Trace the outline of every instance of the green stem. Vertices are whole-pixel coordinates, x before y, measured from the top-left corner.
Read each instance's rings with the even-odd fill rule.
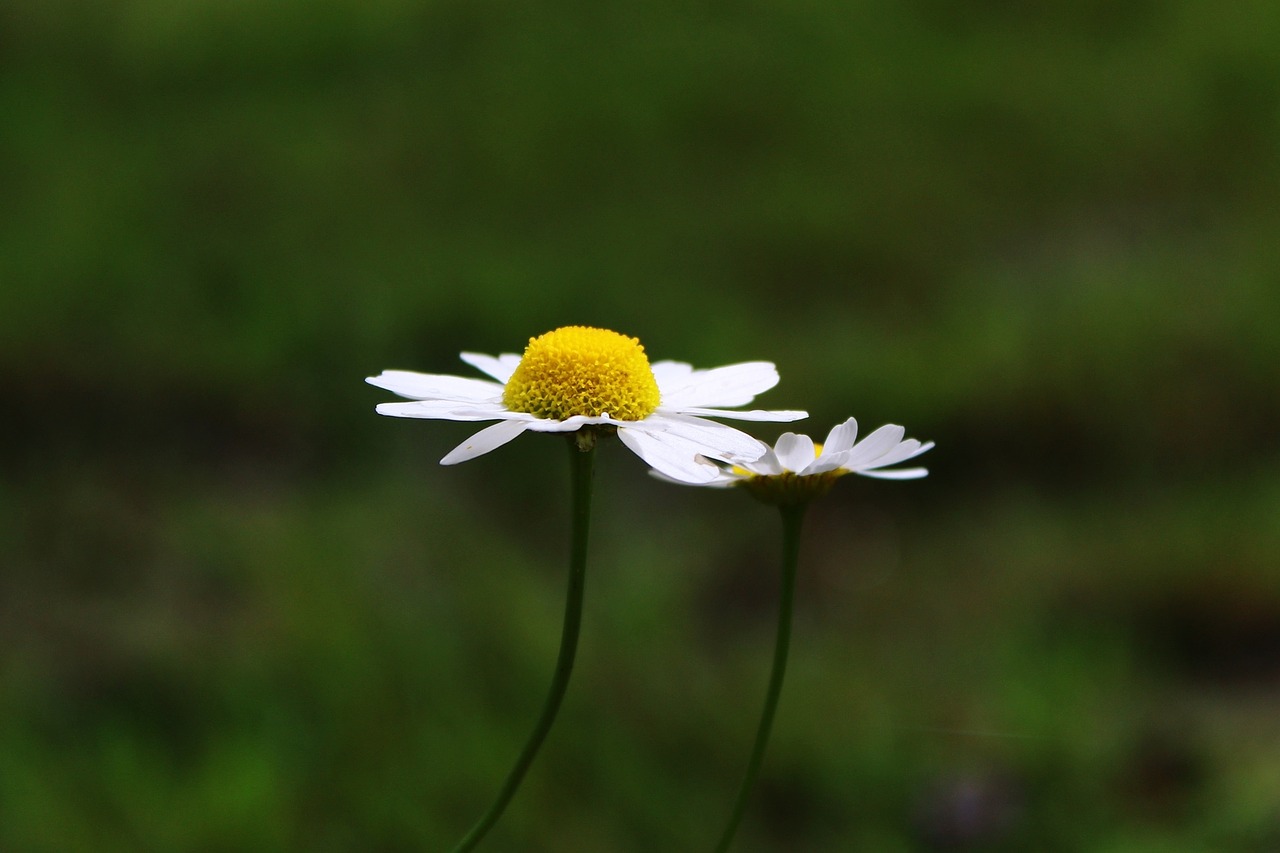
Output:
[[[783,528],[782,577],[773,663],[764,705],[743,783],[734,804],[732,814],[716,848],[716,853],[724,853],[729,849],[744,812],[748,798],[758,775],[769,738],[784,679],[790,642],[796,574],[801,530],[806,503],[780,506]]]
[[[591,509],[592,477],[595,452],[593,442],[582,442],[573,434],[569,443],[572,477],[572,523],[570,569],[560,648],[552,682],[539,719],[497,797],[488,810],[454,849],[454,853],[473,850],[497,821],[517,790],[553,724],[566,691],[574,663],[580,629]]]

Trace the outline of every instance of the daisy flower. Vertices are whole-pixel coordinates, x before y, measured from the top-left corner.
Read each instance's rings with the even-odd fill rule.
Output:
[[[772,448],[753,458],[729,456],[717,465],[718,473],[714,477],[697,481],[687,480],[656,470],[652,473],[665,480],[721,487],[741,485],[755,498],[778,507],[783,525],[783,559],[778,621],[773,660],[763,708],[744,778],[715,851],[723,853],[730,848],[761,767],[781,693],[789,651],[802,521],[812,499],[826,493],[838,478],[850,473],[889,479],[911,479],[927,476],[926,468],[888,468],[927,452],[935,443],[904,438],[904,427],[886,424],[857,442],[857,421],[853,417],[833,428],[821,445],[806,435],[785,432]]]
[[[850,418],[832,429],[823,443],[817,445],[809,436],[789,432],[782,435],[773,447],[753,459],[725,454],[728,463],[710,479],[688,480],[658,470],[660,478],[682,483],[718,487],[742,485],[758,497],[771,503],[797,503],[825,493],[839,477],[852,473],[870,477],[904,480],[927,476],[927,469],[920,467],[884,470],[889,466],[906,461],[922,454],[935,446],[933,441],[922,443],[915,439],[904,439],[905,429],[897,425],[884,425],[857,442],[858,426],[855,418]]]
[[[675,360],[650,363],[639,340],[609,330],[569,325],[531,339],[523,355],[461,353],[462,360],[491,378],[484,379],[391,370],[365,381],[413,401],[379,404],[375,411],[386,416],[464,421],[498,421],[471,436],[440,460],[448,466],[488,453],[527,431],[570,433],[594,426],[615,430],[623,443],[657,472],[687,483],[707,483],[719,477],[719,468],[707,458],[758,457],[768,446],[736,429],[706,418],[785,422],[807,417],[804,411],[772,411],[725,408],[743,406],[779,382],[772,362],[748,362],[700,371]]]

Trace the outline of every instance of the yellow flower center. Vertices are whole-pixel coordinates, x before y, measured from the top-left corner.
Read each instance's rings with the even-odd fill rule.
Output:
[[[642,420],[656,409],[660,400],[659,388],[639,340],[608,330],[579,326],[566,326],[531,339],[518,366],[504,387],[503,403],[509,410],[529,413],[541,418],[563,420],[576,415],[595,417],[607,414],[620,421]]]

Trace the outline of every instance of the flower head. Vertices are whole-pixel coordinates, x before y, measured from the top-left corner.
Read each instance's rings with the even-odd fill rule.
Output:
[[[716,417],[755,421],[791,421],[806,417],[806,412],[725,409],[746,404],[779,381],[772,362],[750,362],[697,371],[688,364],[669,360],[650,363],[639,340],[604,329],[568,325],[530,340],[523,356],[462,353],[461,359],[492,378],[484,379],[389,370],[365,381],[413,401],[377,405],[377,413],[389,416],[466,421],[499,421],[471,436],[442,459],[441,464],[455,464],[489,452],[525,432],[574,432],[587,427],[615,428],[622,442],[658,472],[685,483],[705,483],[717,479],[721,469],[709,459],[757,458],[768,446],[735,428],[706,419]]]
[[[722,487],[741,485],[762,501],[777,504],[798,504],[826,493],[839,477],[852,473],[884,479],[913,479],[927,476],[926,468],[883,469],[915,457],[934,447],[934,441],[923,443],[915,439],[904,439],[905,429],[893,424],[882,426],[857,442],[857,421],[851,418],[831,429],[825,442],[817,445],[809,436],[789,432],[782,435],[773,447],[753,459],[727,455],[728,462],[714,478],[695,481],[657,471],[659,477],[681,483]]]

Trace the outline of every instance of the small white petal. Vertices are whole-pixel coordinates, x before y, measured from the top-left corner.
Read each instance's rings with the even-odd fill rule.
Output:
[[[665,406],[659,406],[658,411],[671,411],[681,414],[685,414],[703,417],[712,417],[750,421],[775,422],[790,422],[808,417],[808,412],[796,410],[739,410],[696,407],[683,407],[673,408]]]
[[[456,447],[440,460],[441,465],[451,465],[466,461],[489,452],[514,439],[528,428],[527,422],[518,420],[505,420],[481,430]]]
[[[889,424],[878,428],[847,452],[844,462],[844,466],[856,470],[872,463],[896,446],[905,434],[905,429],[898,425]]]
[[[650,433],[628,427],[618,428],[618,436],[622,442],[653,469],[671,478],[687,484],[704,485],[716,480],[721,474],[720,468],[707,460],[701,453],[703,447],[697,442],[676,434],[658,432]]]
[[[826,452],[826,447],[824,446],[822,454],[818,457],[816,461],[805,469],[804,473],[807,475],[814,475],[824,473],[845,467],[844,461],[847,457],[847,452],[831,454]]]
[[[912,468],[910,469],[880,470],[861,470],[854,472],[860,475],[882,479],[899,480],[916,479],[925,477],[928,473],[927,468]]]
[[[521,360],[521,356],[513,354],[502,354],[496,357],[484,354],[464,352],[460,354],[461,360],[485,373],[504,385],[515,371]]]
[[[445,375],[427,374],[408,371],[390,370],[365,380],[370,384],[410,399],[425,400],[443,400],[461,402],[485,402],[501,398],[503,386],[492,381]]]
[[[530,429],[542,432],[571,432],[579,430],[584,426],[606,424],[617,425],[628,422],[617,421],[606,414],[602,416],[583,416],[577,415],[561,420],[539,418],[529,415],[530,423]]]
[[[816,461],[816,455],[814,445],[809,436],[789,432],[781,435],[775,445],[774,450],[779,461],[786,470],[799,473]]]
[[[844,422],[832,428],[823,444],[823,455],[841,453],[852,448],[856,442],[858,427],[856,419],[851,417]]]
[[[883,455],[875,459],[868,467],[881,468],[896,464],[914,458],[932,447],[932,444],[923,447],[918,440],[908,438]]]
[[[787,470],[780,461],[774,450],[770,448],[758,459],[751,461],[737,461],[737,465],[757,475],[776,476],[783,473]]]
[[[499,403],[490,404],[441,400],[427,400],[410,402],[378,404],[375,409],[377,413],[385,416],[463,421],[477,421],[501,419],[509,419],[512,414]]]
[[[683,408],[689,406],[739,406],[751,402],[755,396],[773,387],[779,380],[775,366],[768,362],[747,362],[723,367],[665,376],[658,380],[662,407],[667,408]]]

